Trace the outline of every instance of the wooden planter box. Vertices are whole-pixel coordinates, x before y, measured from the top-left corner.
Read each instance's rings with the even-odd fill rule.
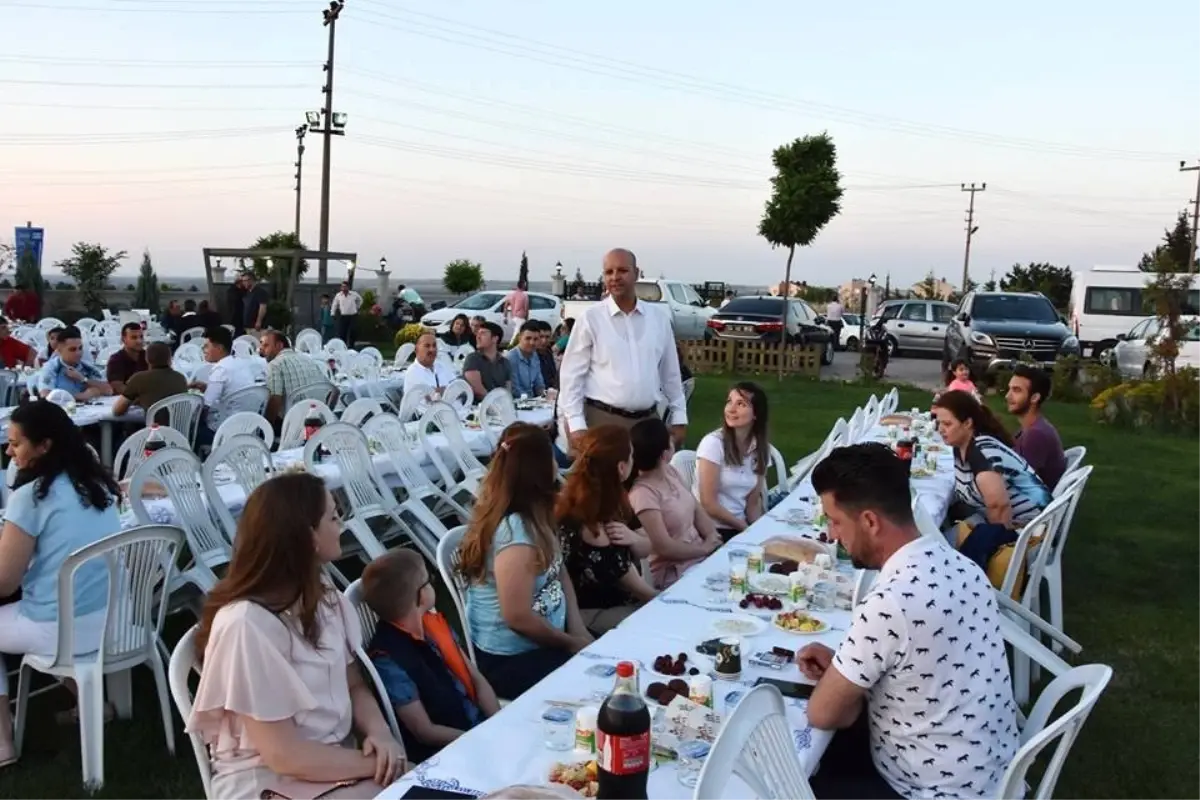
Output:
[[[680,343],[684,361],[692,372],[698,374],[733,373],[748,373],[779,374],[781,361],[784,374],[819,377],[821,363],[821,347],[814,345],[786,345],[753,341],[721,340],[687,340]]]

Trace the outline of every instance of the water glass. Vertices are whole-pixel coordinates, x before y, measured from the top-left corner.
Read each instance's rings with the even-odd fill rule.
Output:
[[[831,581],[821,580],[814,584],[808,594],[809,608],[815,611],[827,611],[832,609],[836,595],[836,587]]]
[[[686,787],[693,788],[697,785],[702,769],[711,749],[711,744],[702,740],[686,740],[679,743],[677,747],[677,774],[679,782]]]
[[[575,726],[575,716],[569,709],[557,707],[550,707],[542,715],[544,742],[546,747],[551,750],[560,751],[570,750],[574,746]]]

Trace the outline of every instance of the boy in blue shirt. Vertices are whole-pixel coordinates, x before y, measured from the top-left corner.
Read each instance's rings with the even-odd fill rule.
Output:
[[[82,334],[76,326],[67,326],[59,332],[55,354],[44,365],[38,379],[37,387],[39,396],[44,399],[54,389],[62,389],[68,392],[76,402],[84,402],[95,397],[111,395],[112,390],[100,368],[83,360]]]

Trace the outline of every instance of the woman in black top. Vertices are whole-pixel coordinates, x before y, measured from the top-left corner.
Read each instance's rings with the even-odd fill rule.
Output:
[[[458,314],[452,321],[449,330],[438,337],[445,343],[452,347],[459,347],[463,345],[470,345],[474,348],[474,337],[471,331],[468,317],[464,314]]]
[[[649,553],[650,545],[630,507],[624,484],[632,471],[632,449],[628,431],[620,426],[602,425],[588,430],[580,443],[579,454],[560,494],[555,508],[568,573],[574,586],[581,615],[589,630],[598,636],[617,625],[658,592],[641,576],[638,565]]]

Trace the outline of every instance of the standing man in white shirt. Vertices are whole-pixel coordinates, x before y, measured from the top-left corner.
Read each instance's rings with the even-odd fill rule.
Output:
[[[841,339],[840,335],[843,327],[843,322],[844,306],[840,303],[839,299],[836,297],[826,305],[825,316],[827,326],[832,330],[833,334],[832,339],[836,350],[840,345]]]
[[[194,382],[191,387],[202,391],[204,407],[202,421],[197,433],[196,447],[211,445],[214,435],[224,418],[222,407],[231,394],[241,389],[254,385],[255,381],[249,359],[237,359],[232,354],[232,335],[225,327],[215,327],[206,331],[206,341],[203,349],[205,360],[213,365],[206,382]]]
[[[334,297],[331,304],[332,313],[335,319],[337,335],[348,347],[353,348],[354,324],[362,304],[362,298],[358,293],[351,290],[348,282],[343,281],[339,291]]]
[[[416,387],[423,386],[433,390],[433,394],[439,398],[447,385],[457,377],[451,368],[444,363],[437,360],[437,336],[432,330],[421,333],[415,344],[415,361],[405,370],[403,391],[406,395]]]
[[[666,397],[670,411],[672,434],[678,444],[686,435],[687,411],[671,320],[661,309],[639,300],[635,292],[638,270],[634,253],[620,248],[609,251],[603,261],[603,279],[607,296],[578,316],[560,366],[559,412],[565,422],[567,434],[573,446],[589,426],[612,423],[628,428],[637,422],[654,415],[660,390]]]

